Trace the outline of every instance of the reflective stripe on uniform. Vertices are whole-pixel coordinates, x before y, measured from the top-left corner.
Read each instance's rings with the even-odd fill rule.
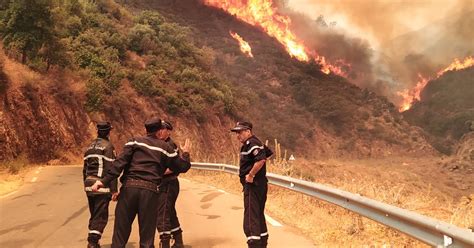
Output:
[[[182,228],[179,227],[172,229],[171,232],[175,232],[181,229]]]
[[[109,193],[111,192],[110,189],[111,188],[99,188],[97,192],[105,193]],[[92,187],[86,187],[83,189],[87,192],[93,192]]]
[[[159,235],[167,234],[171,234],[171,231],[166,231],[162,232],[159,232]]]
[[[103,158],[102,157],[98,158],[98,160],[99,164],[97,176],[100,177],[102,177],[103,169]]]
[[[86,156],[85,155],[84,160],[87,160],[89,158],[101,158],[111,162],[112,162],[116,159],[109,158],[103,155],[95,154],[91,154]]]
[[[245,152],[241,152],[242,155],[246,155],[250,154],[253,150],[258,148],[260,149],[264,149],[264,147],[262,146],[254,146],[250,148],[249,151]]]
[[[86,160],[90,158],[97,158],[99,163],[97,175],[98,177],[102,177],[103,171],[103,161],[104,159],[113,163],[114,159],[106,157],[107,156],[96,154],[91,154],[84,157],[84,160]]]
[[[268,232],[267,232],[260,234],[261,237],[266,236],[268,236]]]
[[[250,236],[246,238],[249,240],[259,240],[262,238],[259,236]]]
[[[131,142],[129,142],[125,144],[126,146],[135,145],[133,144],[144,147],[151,150],[158,151],[169,157],[176,157],[178,155],[177,152],[171,153],[169,153],[165,150],[159,147],[153,146],[143,143],[135,141]]]
[[[91,233],[94,234],[102,235],[102,233],[96,230],[89,230],[90,235]]]

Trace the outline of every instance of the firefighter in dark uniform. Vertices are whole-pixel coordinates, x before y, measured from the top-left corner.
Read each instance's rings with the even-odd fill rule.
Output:
[[[178,219],[175,205],[179,192],[179,187],[178,174],[187,172],[191,166],[183,166],[184,171],[174,172],[167,170],[160,186],[160,194],[159,192],[160,199],[158,209],[157,229],[160,235],[160,244],[162,248],[170,248],[170,242],[171,236],[174,240],[173,248],[184,248],[184,245],[182,237],[182,230]],[[162,121],[163,131],[162,129],[160,138],[170,145],[184,161],[190,161],[189,153],[183,152],[185,153],[180,152],[177,146],[170,137],[173,128],[170,122],[166,121]]]
[[[248,247],[267,247],[268,238],[268,234],[264,212],[268,188],[266,174],[266,159],[274,153],[260,141],[252,132],[252,124],[249,122],[237,122],[236,126],[230,130],[237,134],[237,138],[242,144],[240,152],[240,162],[239,175],[242,186],[243,184],[244,200],[244,220],[243,222],[244,232],[247,238]]]
[[[132,224],[137,214],[138,216],[140,243],[140,248],[150,248],[154,247],[154,242],[157,217],[157,210],[159,198],[158,192],[160,183],[167,168],[174,172],[184,170],[180,167],[190,166],[190,162],[183,163],[179,158],[177,153],[164,141],[159,139],[159,131],[162,127],[161,120],[157,118],[153,118],[145,123],[145,127],[147,132],[147,136],[133,138],[126,143],[121,154],[117,158],[114,162],[112,167],[108,172],[103,179],[96,181],[92,188],[95,191],[117,178],[123,170],[123,174],[120,179],[122,185],[115,212],[115,218],[114,229],[111,248],[123,248],[128,241],[131,231]],[[189,152],[190,145],[187,141],[182,148],[184,152]]]
[[[88,247],[91,248],[100,247],[99,242],[108,220],[108,209],[111,198],[116,200],[117,194],[117,180],[113,180],[98,192],[92,192],[91,186],[93,185],[96,180],[103,178],[106,172],[110,169],[115,158],[115,153],[114,148],[109,139],[109,135],[112,128],[109,122],[98,122],[97,125],[98,137],[90,145],[84,155],[83,179],[90,212],[88,240]]]

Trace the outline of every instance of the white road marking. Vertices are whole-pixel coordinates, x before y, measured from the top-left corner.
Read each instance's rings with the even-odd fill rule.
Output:
[[[265,214],[265,217],[268,222],[272,225],[276,227],[282,227],[282,224],[277,221],[269,216],[270,215]]]
[[[17,190],[15,191],[14,191],[2,196],[0,196],[0,199],[2,199],[14,194],[19,191]]]
[[[227,192],[221,189],[217,189],[217,191],[222,192],[220,193],[229,194]]]
[[[36,182],[37,181],[37,177],[33,177],[31,181],[32,182]]]

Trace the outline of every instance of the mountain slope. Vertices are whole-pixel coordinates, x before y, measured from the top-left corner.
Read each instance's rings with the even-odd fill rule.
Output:
[[[16,64],[7,57],[1,71],[6,75],[8,90],[1,92],[1,119],[5,129],[0,129],[1,146],[9,151],[2,159],[12,159],[25,152],[33,161],[44,161],[64,156],[66,151],[80,156],[82,147],[94,136],[94,120],[109,119],[115,127],[112,138],[118,149],[132,136],[143,133],[143,122],[151,116],[157,115],[176,123],[176,136],[178,140],[188,137],[196,144],[195,158],[225,160],[237,152],[237,142],[228,130],[236,120],[245,119],[253,122],[258,136],[265,140],[277,139],[289,152],[311,158],[346,157],[374,157],[394,155],[420,155],[433,154],[433,150],[423,137],[421,130],[406,123],[393,105],[385,99],[351,84],[341,77],[323,74],[315,63],[304,63],[291,59],[279,43],[258,29],[242,22],[220,10],[204,6],[197,1],[124,1],[124,6],[111,1],[92,2],[80,0],[75,8],[55,6],[55,19],[65,18],[64,26],[56,26],[70,64],[64,68],[57,66],[46,72],[41,55],[26,63],[40,73],[25,68],[10,70],[6,64]],[[255,58],[246,58],[240,51],[236,42],[229,34],[230,30],[237,32],[251,44]],[[49,139],[59,141],[52,145]],[[26,85],[31,85],[35,90],[30,90]],[[24,78],[31,73],[31,79]],[[37,123],[35,117],[43,120]]]
[[[414,104],[412,108],[403,113],[407,120],[414,125],[420,126],[431,135],[430,142],[439,150],[447,154],[451,154],[456,143],[465,133],[469,132],[469,124],[474,121],[474,102],[472,98],[474,95],[474,67],[454,72],[448,72],[436,80],[430,81],[422,92],[420,101]]]
[[[240,106],[239,116],[256,121],[257,131],[265,138],[277,138],[288,148],[298,151],[305,147],[315,156],[338,156],[342,155],[369,156],[380,156],[408,151],[417,152],[430,149],[418,129],[411,129],[398,113],[393,105],[384,98],[379,97],[368,91],[361,90],[340,77],[321,73],[317,64],[299,62],[291,58],[276,40],[268,36],[259,29],[242,22],[218,9],[205,6],[196,1],[189,0],[185,1],[136,1],[132,6],[138,10],[151,8],[156,9],[170,19],[192,29],[193,38],[199,47],[203,46],[210,47],[215,54],[216,59],[212,70],[239,88],[239,98],[244,99],[244,107]],[[249,58],[240,52],[237,42],[229,35],[229,31],[237,32],[251,45],[254,58]]]

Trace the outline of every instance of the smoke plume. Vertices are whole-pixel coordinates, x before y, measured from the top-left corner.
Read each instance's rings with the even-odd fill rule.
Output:
[[[304,41],[305,46],[313,49],[333,62],[342,59],[351,65],[350,72],[348,76],[350,81],[361,87],[370,89],[386,96],[397,105],[402,101],[396,92],[413,88],[417,82],[419,74],[428,77],[435,75],[437,71],[451,63],[454,58],[463,58],[474,54],[474,33],[471,29],[474,25],[474,0],[399,1],[387,0],[368,1],[356,0],[288,0],[279,2],[281,12],[290,16],[292,20],[292,27],[298,37]]]

